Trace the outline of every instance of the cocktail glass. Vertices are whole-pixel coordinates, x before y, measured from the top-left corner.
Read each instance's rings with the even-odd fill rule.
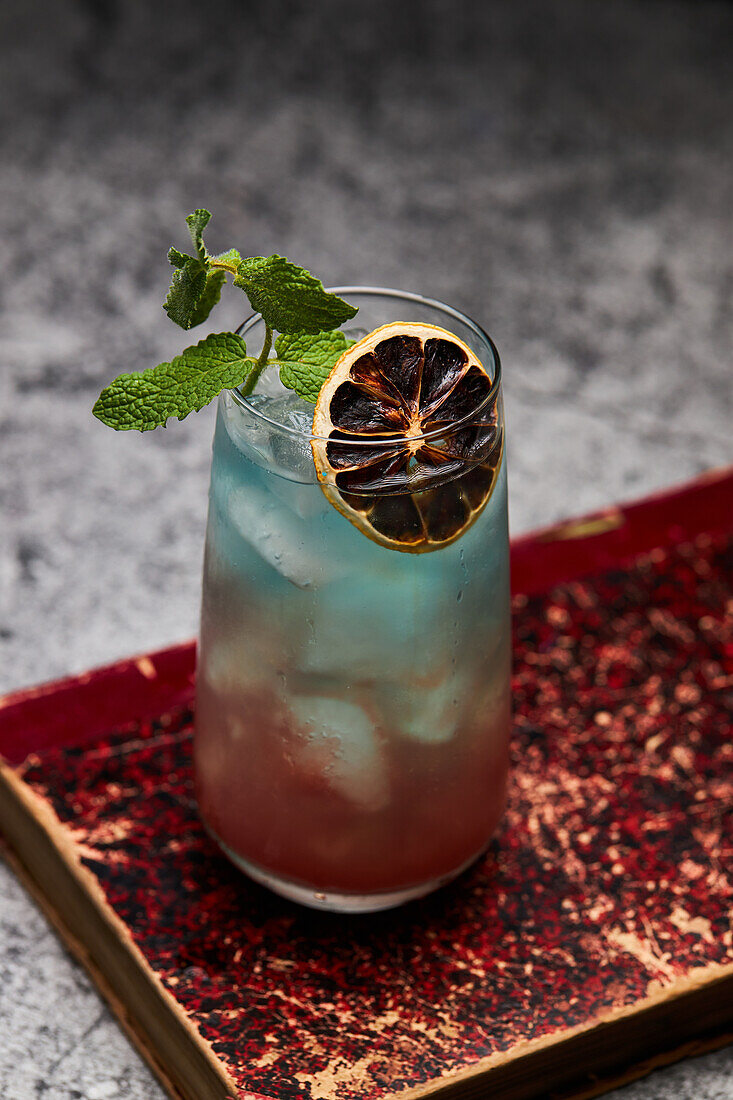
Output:
[[[499,357],[489,337],[470,318],[436,301],[393,290],[347,287],[336,291],[359,308],[355,338],[391,321],[425,322],[452,331],[476,354],[492,380],[488,399],[444,433],[473,431],[478,442],[470,459],[446,475],[439,503],[461,492],[461,479],[490,477],[491,490],[460,537],[426,553],[402,552],[374,541],[331,504],[318,483],[311,432],[313,408],[281,385],[273,367],[264,373],[253,396],[227,390],[220,396],[214,442],[204,573],[195,742],[197,793],[203,820],[223,850],[250,877],[289,898],[317,908],[356,912],[388,908],[424,894],[454,878],[483,852],[502,814],[505,799],[510,711],[510,626],[506,475]],[[263,344],[264,325],[257,314],[240,329],[252,354]],[[435,492],[417,477],[417,492]],[[370,490],[395,495],[394,485]]]

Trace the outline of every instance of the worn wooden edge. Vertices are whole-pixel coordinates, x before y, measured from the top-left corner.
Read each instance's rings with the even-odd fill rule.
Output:
[[[390,1100],[478,1100],[484,1096],[494,1100],[589,1100],[691,1055],[722,1048],[733,1041],[733,966],[713,965],[699,968],[699,973],[677,980],[636,1004],[613,1010],[589,1022],[516,1045],[509,1050],[478,1061],[474,1065],[395,1094]]]
[[[95,876],[80,863],[70,836],[49,805],[25,785],[12,769],[0,762],[0,830],[4,835],[7,858],[62,938],[73,956],[85,967],[129,1037],[175,1100],[234,1100],[242,1095],[207,1041],[199,1033],[175,998],[167,991],[133,941],[128,928],[109,905]]]
[[[44,915],[70,954],[87,972],[95,987],[109,1007],[128,1038],[173,1100],[189,1100],[176,1086],[154,1050],[106,978],[91,956],[88,948],[71,930],[18,855],[5,839],[0,836],[0,855]]]

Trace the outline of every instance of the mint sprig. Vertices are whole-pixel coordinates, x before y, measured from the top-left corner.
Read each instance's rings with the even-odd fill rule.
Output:
[[[236,333],[213,334],[170,361],[136,374],[122,374],[103,390],[92,411],[97,418],[116,429],[146,431],[165,424],[172,416],[180,420],[207,404],[223,389],[241,386],[243,394],[251,393],[264,369],[271,364],[279,368],[282,383],[308,401],[315,404],[320,387],[340,355],[352,343],[336,328],[355,315],[358,309],[324,288],[322,283],[308,271],[277,255],[244,258],[236,248],[211,256],[202,237],[212,215],[202,207],[186,217],[194,252],[186,253],[172,246],[167,256],[174,270],[163,309],[185,331],[205,321],[219,300],[228,275],[247,296],[253,309],[261,315],[266,325],[262,351],[256,359],[247,355],[245,343]],[[275,341],[275,359],[269,358],[276,332],[280,334]]]

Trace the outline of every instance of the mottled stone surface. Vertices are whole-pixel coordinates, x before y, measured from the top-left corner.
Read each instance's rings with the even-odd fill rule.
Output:
[[[36,5],[9,0],[2,6],[0,225],[4,259],[0,309],[0,691],[190,636],[195,629],[211,423],[210,410],[160,433],[115,435],[92,419],[88,411],[100,386],[121,370],[142,368],[179,351],[182,339],[159,308],[168,274],[166,247],[184,243],[181,215],[200,203],[212,208],[211,247],[284,253],[314,269],[328,283],[372,283],[421,290],[465,309],[490,328],[504,357],[509,426],[513,526],[515,531],[650,490],[732,460],[733,156],[733,8],[725,3],[554,0],[501,4],[272,2],[252,10],[228,1],[155,7],[102,0]],[[160,1092],[88,985],[5,869],[0,886],[0,1093],[9,1100],[151,1100]],[[733,1059],[726,1051],[659,1073],[622,1093],[624,1100],[722,1100],[733,1095]],[[243,309],[232,291],[212,328],[234,325]]]

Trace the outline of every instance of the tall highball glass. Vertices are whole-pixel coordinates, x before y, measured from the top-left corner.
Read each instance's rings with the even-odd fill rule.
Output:
[[[393,290],[351,287],[336,291],[357,307],[355,339],[391,321],[421,322],[447,329],[472,350],[489,377],[477,405],[441,428],[443,450],[460,456],[442,471],[426,473],[416,459],[401,482],[388,478],[343,496],[350,506],[342,509],[323,490],[318,466],[326,441],[313,438],[310,407],[266,372],[253,396],[227,390],[220,396],[214,441],[204,572],[195,738],[197,794],[204,822],[227,855],[249,876],[285,896],[318,908],[356,912],[386,908],[425,894],[455,877],[484,850],[502,814],[505,799],[510,715],[510,605],[504,427],[499,357],[489,337],[470,318],[436,301]],[[438,534],[426,552],[414,553],[400,541],[416,500]],[[262,345],[265,325],[255,315],[240,329],[251,355]],[[383,440],[364,440],[363,447],[386,448]]]

